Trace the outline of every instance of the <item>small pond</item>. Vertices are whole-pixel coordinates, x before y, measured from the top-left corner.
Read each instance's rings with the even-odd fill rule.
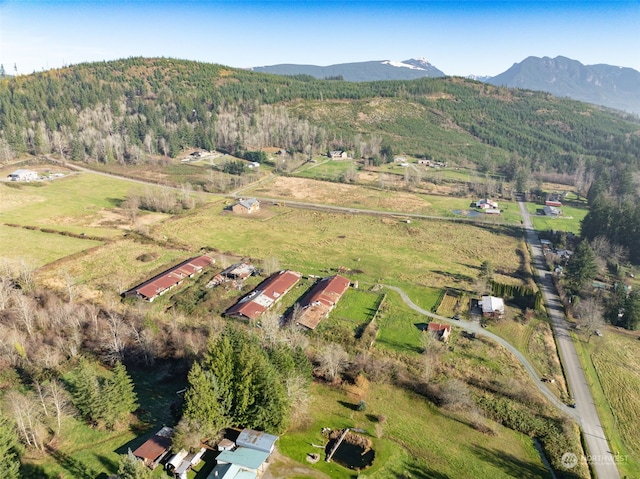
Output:
[[[372,465],[375,453],[373,449],[365,450],[362,446],[354,445],[344,441],[339,447],[334,454],[331,460],[344,467],[357,470],[364,469]]]
[[[371,446],[371,442],[368,438],[349,432],[343,441],[334,453],[331,459],[334,462],[344,467],[355,470],[360,470],[371,466],[374,460],[375,453]],[[327,446],[327,451],[331,451],[335,445],[338,439],[335,435],[329,442]]]
[[[479,217],[483,216],[483,214],[477,211],[473,210],[452,210],[453,213],[457,215],[461,215],[466,217],[473,218]]]

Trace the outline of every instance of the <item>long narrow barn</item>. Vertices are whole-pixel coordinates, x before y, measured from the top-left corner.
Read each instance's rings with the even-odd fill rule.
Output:
[[[321,279],[312,288],[298,303],[300,309],[300,313],[296,319],[296,323],[309,329],[313,330],[331,311],[351,284],[349,279],[339,275],[335,275]]]
[[[123,293],[124,297],[131,297],[133,296],[142,298],[147,301],[151,302],[157,297],[164,294],[168,291],[181,284],[184,279],[188,277],[192,277],[214,262],[214,260],[206,255],[191,258],[173,267],[137,286]]]
[[[252,291],[241,299],[234,305],[225,311],[224,316],[248,320],[256,319],[273,305],[293,287],[301,278],[301,273],[288,270],[284,270],[274,274],[262,282]]]

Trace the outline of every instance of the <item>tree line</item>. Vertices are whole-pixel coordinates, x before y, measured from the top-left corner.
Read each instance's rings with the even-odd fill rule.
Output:
[[[22,154],[56,154],[66,159],[137,164],[159,155],[174,157],[186,148],[218,149],[233,153],[273,146],[308,155],[352,145],[365,158],[380,158],[382,142],[405,154],[425,155],[433,144],[434,137],[415,133],[428,131],[443,121],[450,122],[494,151],[526,159],[531,171],[572,172],[582,160],[591,171],[598,164],[623,164],[637,171],[640,148],[639,125],[630,117],[624,117],[576,102],[554,98],[547,94],[505,89],[457,78],[445,78],[358,83],[275,76],[201,63],[167,59],[132,58],[110,62],[90,63],[31,75],[0,79],[0,161]],[[351,123],[339,124],[316,114],[330,100],[348,100],[357,109],[360,101],[375,98],[390,98],[422,105],[426,112],[418,118],[400,117],[393,119],[379,132]],[[473,158],[481,167],[492,168],[491,162],[505,163],[505,154]],[[445,154],[454,160],[460,153],[449,148]],[[382,141],[373,138],[382,134]]]

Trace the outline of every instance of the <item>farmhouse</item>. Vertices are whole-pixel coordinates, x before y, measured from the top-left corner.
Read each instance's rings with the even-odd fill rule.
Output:
[[[123,297],[140,297],[150,302],[156,298],[182,283],[185,277],[192,277],[214,262],[209,256],[203,255],[202,256],[191,258],[173,267],[154,277],[130,290],[123,293]]]
[[[312,330],[325,318],[337,303],[350,285],[350,280],[340,275],[336,275],[321,279],[312,288],[298,303],[300,310],[300,314],[296,321],[296,323]]]
[[[231,208],[234,213],[239,214],[249,214],[257,211],[260,209],[260,205],[259,201],[255,198],[249,198],[247,199],[242,199]]]
[[[482,314],[485,317],[498,319],[503,317],[505,311],[503,299],[491,296],[482,296],[481,302]]]
[[[173,434],[173,429],[169,427],[163,427],[153,436],[145,442],[133,452],[133,455],[143,461],[146,465],[152,469],[154,469],[158,464],[170,451],[172,442],[171,438]]]
[[[34,171],[30,170],[22,169],[18,169],[7,176],[12,181],[22,181],[26,182],[38,180],[38,173]]]
[[[231,441],[227,439],[223,439],[220,444],[224,441],[225,445],[217,458],[217,466],[212,470],[207,479],[255,479],[264,472],[269,457],[273,451],[278,437],[263,432],[250,429],[243,429],[237,438],[235,444]]]
[[[481,199],[472,204],[474,207],[487,210],[490,209],[494,210],[499,208],[498,207],[498,203],[492,200],[488,199]]]
[[[233,306],[225,311],[224,316],[250,320],[257,319],[264,312],[268,309],[292,288],[301,279],[301,273],[288,270],[284,270],[270,276],[257,286],[254,290],[244,297]]]
[[[435,336],[443,342],[447,342],[449,338],[451,331],[451,326],[449,325],[432,322],[427,325],[427,331]]]
[[[547,216],[556,217],[560,215],[561,214],[561,210],[555,206],[545,205],[543,209],[545,215]]]

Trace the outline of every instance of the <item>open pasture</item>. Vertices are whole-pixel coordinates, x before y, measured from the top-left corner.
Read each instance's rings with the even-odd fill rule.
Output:
[[[278,199],[304,202],[391,212],[418,214],[432,216],[465,219],[464,215],[453,213],[458,210],[466,211],[470,209],[471,199],[439,195],[429,195],[422,192],[414,192],[386,189],[378,187],[370,187],[341,183],[323,182],[308,178],[290,177],[275,177],[271,181],[262,183],[254,188],[245,189],[245,194]],[[520,217],[516,203],[501,202],[500,206],[505,212],[501,215],[480,215],[477,221],[490,223],[505,222],[520,225]],[[367,172],[369,176],[377,177],[377,173]]]
[[[497,226],[467,224],[428,220],[416,220],[408,224],[395,218],[350,214],[329,213],[276,207],[281,213],[265,221],[223,213],[221,205],[213,204],[195,213],[166,221],[154,227],[150,233],[156,238],[166,238],[189,245],[193,250],[204,248],[254,258],[278,257],[283,267],[291,268],[307,274],[326,275],[327,271],[343,267],[350,268],[350,278],[360,280],[364,287],[379,282],[438,287],[454,284],[467,284],[477,278],[483,260],[501,258],[496,265],[496,280],[520,284],[521,280],[514,276],[520,266],[519,249],[520,231]]]
[[[57,260],[66,256],[90,249],[101,244],[100,242],[87,239],[74,238],[53,233],[46,233],[36,230],[31,230],[18,227],[12,227],[0,224],[0,258],[23,259],[29,266],[39,267]]]
[[[3,222],[51,228],[61,231],[67,231],[78,234],[84,233],[90,236],[112,237],[120,233],[118,228],[129,225],[127,218],[113,212],[131,191],[140,191],[143,187],[127,181],[90,173],[79,173],[47,182],[13,185],[0,184],[0,196],[3,200],[0,204]]]
[[[616,332],[613,328],[608,328],[602,337],[594,337],[587,343],[584,337],[573,338],[600,417],[612,451],[621,456],[618,466],[622,476],[633,477],[640,477],[640,430],[637,426],[640,419],[640,349],[636,335]]]

